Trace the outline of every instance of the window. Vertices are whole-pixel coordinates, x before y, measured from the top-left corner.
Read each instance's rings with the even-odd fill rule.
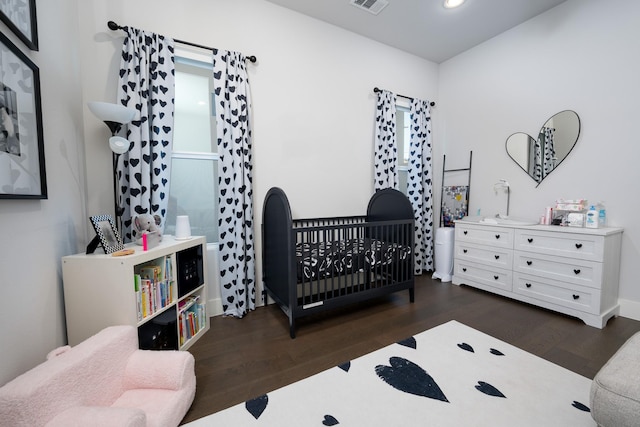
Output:
[[[398,171],[399,191],[406,194],[407,190],[408,170],[408,166],[410,150],[410,142],[411,132],[410,125],[411,121],[410,116],[410,110],[407,106],[397,105],[396,108],[396,125],[398,164]]]
[[[218,205],[217,176],[218,160],[213,88],[212,61],[196,60],[178,55],[176,48],[174,135],[171,169],[169,204],[165,229],[166,234],[174,234],[177,215],[189,215],[192,234],[206,236],[208,244],[217,242],[218,238],[217,203]]]

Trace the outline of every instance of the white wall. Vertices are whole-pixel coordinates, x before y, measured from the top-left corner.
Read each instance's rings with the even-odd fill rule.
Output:
[[[640,69],[637,41],[640,37],[640,2],[633,0],[570,0],[559,6],[440,65],[439,74],[438,115],[435,124],[439,131],[436,143],[437,159],[441,159],[443,151],[447,154],[447,163],[452,159],[464,164],[469,150],[473,150],[471,214],[480,208],[483,214],[490,215],[503,210],[504,197],[493,193],[493,184],[503,177],[511,184],[511,215],[536,219],[558,198],[585,198],[594,202],[604,200],[610,225],[624,227],[620,283],[621,315],[640,319],[640,287],[636,286],[639,274],[640,222],[636,221],[640,206],[636,186],[640,180],[638,132],[637,128]],[[513,132],[525,132],[534,136],[546,120],[565,108],[576,111],[582,123],[581,135],[574,149],[557,170],[550,174],[538,187],[506,154],[505,141]]]
[[[59,0],[55,2],[37,1],[39,52],[30,51],[1,23],[0,30],[39,66],[40,74],[46,171],[48,188],[48,200],[0,200],[0,292],[2,303],[0,316],[0,385],[44,360],[48,351],[66,342],[60,257],[78,251],[86,241],[85,181],[81,107],[81,87],[79,83],[79,53],[77,47],[78,29],[77,0]]]

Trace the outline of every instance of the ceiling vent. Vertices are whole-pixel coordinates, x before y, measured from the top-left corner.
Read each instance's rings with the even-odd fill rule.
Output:
[[[359,8],[367,11],[375,15],[379,14],[389,3],[385,0],[350,0],[350,4]]]

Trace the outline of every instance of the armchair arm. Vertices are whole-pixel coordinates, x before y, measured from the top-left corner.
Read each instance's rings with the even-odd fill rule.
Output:
[[[79,427],[83,426],[102,427],[146,427],[147,421],[145,413],[140,409],[133,408],[117,407],[77,406],[66,410],[60,413],[47,423],[45,427]]]
[[[124,385],[125,389],[137,389],[141,388],[179,390],[195,382],[195,361],[193,355],[185,351],[166,351],[136,350],[130,357],[127,363],[124,376]]]

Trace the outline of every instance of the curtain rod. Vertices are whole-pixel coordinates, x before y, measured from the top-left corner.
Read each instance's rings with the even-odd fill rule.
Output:
[[[174,39],[175,42],[191,46],[208,50],[213,50],[214,48],[202,45],[184,41],[176,39]],[[108,21],[108,28],[114,31],[117,30],[124,30],[127,28],[119,25],[113,21]],[[250,62],[255,63],[257,60],[256,56],[251,55],[246,57]]]
[[[412,101],[413,101],[413,98],[411,97],[399,94],[396,94],[396,97],[397,96],[408,99]],[[377,93],[382,91],[382,89],[377,88],[379,87],[374,87],[373,91],[375,92],[373,93]],[[435,102],[429,102],[430,106],[432,106],[432,107],[436,105]]]

